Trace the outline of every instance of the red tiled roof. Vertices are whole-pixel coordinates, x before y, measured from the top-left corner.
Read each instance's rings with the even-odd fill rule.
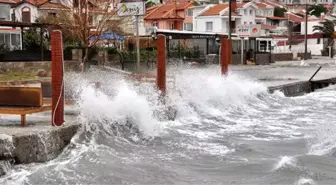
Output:
[[[210,8],[206,11],[201,14],[200,16],[208,16],[219,15],[220,12],[228,8],[229,7],[229,3],[221,3],[223,4],[218,4]],[[243,6],[247,4],[248,3],[236,3],[236,7],[238,8],[242,8]],[[231,13],[233,13],[236,15],[240,15],[233,12]]]
[[[175,4],[171,3],[171,4],[162,5],[157,7],[153,10],[150,9],[150,10],[147,14],[144,19],[150,20],[151,19],[175,19],[173,18],[179,19],[183,19],[183,18],[174,13],[175,8]],[[193,4],[190,2],[186,2],[184,3],[177,3],[176,10],[183,10],[187,8]]]
[[[241,16],[241,15],[235,12],[232,12],[231,15],[234,16]],[[224,12],[223,16],[228,16],[229,14],[228,10],[227,12]]]
[[[220,12],[229,7],[229,4],[227,3],[223,3],[225,4],[218,4],[210,8],[206,11],[201,14],[201,16],[206,16],[219,15]]]
[[[263,2],[265,3],[272,6],[277,7],[284,7],[282,5],[277,2],[272,1],[268,0],[269,1]]]
[[[301,23],[303,20],[303,18],[294,14],[290,13],[285,13],[285,17],[290,21],[298,23]]]
[[[259,7],[257,8],[263,9],[267,7],[268,5],[267,4],[262,2],[259,2],[255,4]]]
[[[29,3],[33,5],[39,5],[44,3],[48,1],[46,0],[26,0],[24,1],[20,1],[24,3],[25,2]]]
[[[41,8],[62,8],[62,5],[58,3],[48,2],[45,3],[39,6]]]
[[[0,27],[0,30],[18,30],[15,28],[8,28]]]
[[[17,3],[16,2],[15,0],[0,0],[0,3],[13,4]]]
[[[265,24],[261,24],[261,29],[275,29],[278,27],[274,26]]]
[[[287,18],[285,17],[271,16],[273,17],[267,17],[268,19],[275,20],[287,20]]]

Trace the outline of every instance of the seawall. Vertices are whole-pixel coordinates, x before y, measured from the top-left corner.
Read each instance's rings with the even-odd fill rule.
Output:
[[[303,81],[299,82],[291,83],[288,84],[276,86],[270,87],[269,86],[268,90],[270,93],[274,93],[275,91],[279,91],[283,92],[285,96],[293,97],[294,96],[300,96],[304,94],[312,92],[311,83],[308,81]]]
[[[328,87],[330,85],[335,85],[336,83],[336,78],[329,78],[327,79],[318,80],[310,81],[303,81],[292,83],[277,86],[269,87],[268,90],[271,94],[272,93],[278,90],[279,91],[283,92],[285,96],[293,97],[294,96],[299,96],[304,95],[304,94],[313,92],[317,89],[320,89]]]
[[[53,127],[49,125],[43,126],[36,125],[24,128],[12,126],[6,126],[0,128],[0,176],[5,174],[11,166],[17,164],[40,163],[48,161],[56,158],[70,142],[74,135],[76,134],[80,127],[81,124],[73,123],[60,127]]]

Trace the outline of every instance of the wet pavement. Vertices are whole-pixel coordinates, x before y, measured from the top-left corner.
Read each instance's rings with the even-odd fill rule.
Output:
[[[236,74],[240,74],[249,78],[259,81],[269,87],[271,86],[275,86],[302,81],[306,81],[310,79],[310,78],[321,65],[323,67],[319,72],[314,78],[314,80],[324,79],[336,77],[336,60],[325,57],[314,57],[313,59],[305,61],[291,61],[277,62],[273,64],[269,65],[262,65],[258,66],[252,65],[235,65],[229,66],[229,71],[230,71]],[[51,112],[46,112],[44,113],[27,115],[27,120],[28,128],[24,128],[25,132],[31,129],[37,129],[41,130],[49,128],[50,122]],[[2,126],[0,130],[0,134],[13,133],[17,132],[22,129],[17,129],[20,125],[20,115],[0,115],[0,125]],[[75,122],[76,117],[72,115],[76,112],[73,107],[66,106],[66,123],[70,123]],[[155,70],[147,71],[147,73],[151,74],[155,74],[157,72]],[[217,71],[217,69],[219,74],[219,66],[212,66],[209,68],[216,68],[215,71]],[[167,70],[168,76],[172,70],[168,68]]]

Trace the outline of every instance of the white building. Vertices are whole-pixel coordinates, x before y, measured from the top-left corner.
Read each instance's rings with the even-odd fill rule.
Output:
[[[293,5],[302,4],[302,5],[307,3],[310,4],[332,4],[333,2],[333,0],[280,0],[278,1],[282,4],[292,5],[293,3]]]
[[[184,27],[184,30],[188,31],[197,30],[197,23],[196,19],[200,14],[201,13],[207,10],[213,6],[214,5],[203,5],[201,6],[193,6],[189,8],[188,8],[187,12],[192,11],[192,30],[187,30],[185,25]]]
[[[201,11],[197,14],[195,14],[194,21],[194,30],[202,32],[216,32],[227,33],[229,30],[229,20],[228,16],[229,12],[229,7],[228,3],[221,3],[223,4],[211,5],[206,7]],[[237,25],[256,24],[261,24],[262,29],[271,29],[275,28],[266,24],[266,17],[273,16],[274,12],[274,7],[265,3],[260,3],[248,2],[246,3],[237,3],[237,9],[232,11],[232,23],[233,27],[232,33],[235,33],[237,31],[235,29]]]
[[[6,48],[11,49],[20,49],[22,48],[21,35],[21,31],[19,28],[15,28],[11,27],[0,26],[0,45],[4,45]],[[5,0],[7,1],[1,1],[0,4],[0,21],[11,21],[13,17],[12,14],[11,6],[15,4],[15,2],[10,0]]]

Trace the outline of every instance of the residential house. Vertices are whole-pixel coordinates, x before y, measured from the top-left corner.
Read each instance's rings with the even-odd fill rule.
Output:
[[[276,29],[272,30],[273,34],[276,33],[283,35],[287,33],[288,29],[288,19],[286,17],[270,16],[271,17],[266,17],[266,24],[271,25],[276,27]]]
[[[15,28],[11,27],[0,26],[0,48],[2,48],[4,46],[9,49],[18,49],[22,48],[21,35],[21,31],[19,28]],[[0,0],[0,21],[9,21],[13,20],[12,12],[11,7],[12,6],[16,3],[14,0]]]
[[[178,2],[160,5],[157,6],[149,10],[144,18],[144,22],[145,26],[149,26],[149,27],[153,26],[158,28],[159,29],[179,30],[183,30],[184,24],[184,23],[188,24],[185,26],[190,26],[190,23],[192,23],[192,15],[187,15],[187,11],[188,7],[192,6],[192,2],[186,2],[188,1],[184,2]]]
[[[310,4],[333,4],[333,0],[279,0],[280,3],[286,5],[296,5],[300,4],[303,5],[307,3]]]
[[[211,5],[201,5],[199,6],[192,6],[187,9],[187,13],[186,13],[188,17],[192,17],[192,22],[190,23],[184,23],[186,24],[190,24],[184,26],[184,30],[189,31],[193,31],[197,30],[197,21],[194,20],[199,16],[199,15],[202,11],[203,11],[203,12],[213,6]],[[189,28],[192,27],[191,29]]]
[[[261,3],[249,2],[245,2],[241,3],[236,3],[232,11],[232,33],[235,33],[235,29],[236,25],[245,25],[250,24],[252,25],[256,24],[260,24],[262,29],[266,30],[267,29],[274,29],[274,27],[270,25],[266,25],[266,16],[272,14],[268,14],[274,12],[273,6]],[[229,33],[229,3],[221,3],[223,4],[212,5],[206,8],[202,11],[199,14],[195,19],[194,24],[197,26],[195,31],[206,32],[214,32]]]
[[[36,21],[39,17],[39,12],[38,7],[42,4],[48,1],[45,0],[23,0],[18,2],[12,6],[12,12],[14,17],[14,21],[25,22],[27,23],[36,22]]]

